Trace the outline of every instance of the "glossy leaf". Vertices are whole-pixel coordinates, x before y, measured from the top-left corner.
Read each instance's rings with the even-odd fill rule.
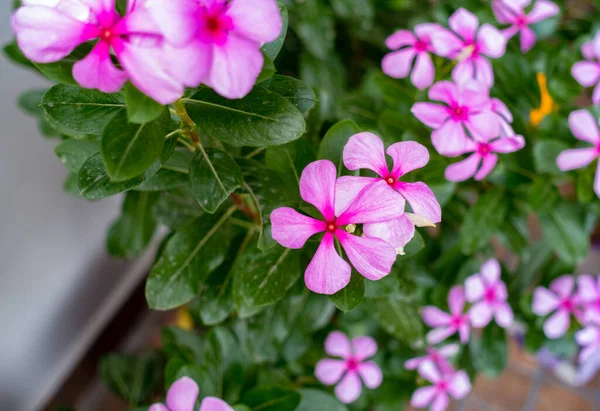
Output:
[[[290,77],[279,75],[274,75],[274,76],[260,84],[260,86],[271,92],[277,94],[291,102],[301,113],[305,114],[316,104],[316,96],[313,90],[307,85],[301,81]]]
[[[376,322],[386,331],[403,342],[410,345],[414,344],[422,339],[424,331],[422,322],[419,311],[419,306],[417,302],[400,294],[394,294],[381,298],[369,298],[365,299],[365,304],[367,309],[371,314]]]
[[[332,161],[336,166],[338,170],[338,176],[341,175],[344,166],[342,157],[344,148],[350,138],[361,131],[357,125],[352,120],[343,120],[333,125],[326,133],[320,145],[319,150],[317,155],[318,159],[326,159]]]
[[[181,187],[174,190],[162,193],[155,207],[155,212],[160,222],[165,225],[174,230],[181,228],[187,225],[205,214],[187,187]]]
[[[100,152],[100,147],[98,142],[92,141],[78,140],[70,139],[72,140],[67,140],[56,146],[55,152],[59,159],[65,166],[69,170],[74,173],[78,173],[82,165],[91,157]]]
[[[282,30],[278,38],[271,42],[263,45],[262,49],[263,53],[269,57],[274,62],[284,44],[287,34],[289,22],[288,11],[284,4],[280,1],[278,1],[279,9],[281,15],[282,21]]]
[[[354,271],[353,270],[350,283],[343,289],[330,297],[331,300],[340,311],[347,312],[352,311],[362,303],[365,295],[365,279],[361,275]]]
[[[136,188],[136,190],[143,191],[163,191],[172,190],[187,185],[189,181],[189,171],[190,165],[194,156],[192,153],[186,150],[187,151],[175,151],[158,172],[146,182]]]
[[[319,113],[322,120],[335,120],[336,107],[343,103],[344,91],[344,87],[346,79],[346,71],[344,65],[338,55],[332,54],[323,60],[314,57],[305,52],[301,57],[300,64],[300,79],[308,85],[317,89],[317,96],[319,103]]]
[[[302,398],[300,393],[275,386],[269,387],[257,387],[250,390],[244,394],[240,402],[248,406],[253,410],[268,411],[292,411],[296,410]]]
[[[127,83],[124,90],[128,118],[131,123],[142,124],[148,123],[155,120],[161,116],[165,110],[165,107],[152,99],[140,91],[130,83]]]

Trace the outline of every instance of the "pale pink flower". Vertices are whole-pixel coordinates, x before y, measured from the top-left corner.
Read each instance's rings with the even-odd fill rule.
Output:
[[[405,211],[399,205],[404,201],[400,194],[390,188],[386,181],[380,181],[365,188],[342,210],[338,204],[341,199],[347,200],[337,186],[337,170],[335,165],[326,159],[310,163],[304,170],[300,179],[300,193],[303,200],[315,206],[325,218],[323,222],[299,213],[288,207],[281,207],[271,212],[272,236],[277,242],[287,248],[300,249],[311,236],[321,232],[325,234],[316,252],[305,273],[305,283],[310,290],[323,294],[333,294],[342,289],[349,283],[351,275],[351,266],[335,251],[334,238],[338,239],[352,264],[360,274],[371,280],[378,280],[387,275],[396,259],[396,253],[393,247],[381,239],[355,236],[341,228],[350,224],[366,224],[392,220],[397,218]]]
[[[424,167],[429,162],[429,153],[423,145],[410,141],[392,144],[386,151],[380,138],[372,133],[365,132],[354,135],[350,138],[343,151],[343,160],[346,167],[350,170],[368,169],[376,173],[378,177],[343,176],[339,178],[337,184],[336,213],[342,213],[359,193],[367,187],[384,182],[384,189],[391,192],[397,192],[401,194],[397,207],[404,210],[405,204],[404,200],[408,201],[414,214],[403,214],[393,220],[366,224],[362,227],[365,236],[383,239],[396,249],[400,250],[413,238],[415,230],[415,224],[411,218],[418,222],[423,219],[429,225],[441,222],[441,208],[430,188],[422,182],[409,183],[400,181],[401,177],[414,170]],[[387,168],[386,153],[393,159],[392,169]]]
[[[491,98],[491,111],[497,114],[499,119],[500,125],[500,137],[511,137],[516,134],[513,129],[511,125],[513,121],[513,115],[505,104],[500,99],[496,98]]]
[[[474,176],[475,180],[480,181],[487,177],[494,168],[498,160],[497,152],[503,154],[515,152],[521,149],[525,146],[525,140],[522,136],[514,135],[510,137],[503,137],[494,139],[487,142],[469,142],[469,146],[468,151],[473,153],[466,159],[448,166],[445,171],[445,176],[449,181],[458,182],[466,180]]]
[[[487,58],[498,58],[505,54],[506,41],[501,32],[492,25],[484,24],[480,27],[478,19],[474,14],[460,7],[449,19],[449,25],[452,30],[443,29],[432,36],[432,42],[437,54],[452,59],[458,60],[458,64],[453,70],[452,77],[458,83],[469,80],[477,80],[489,87],[494,84],[494,76],[492,66]]]
[[[430,55],[434,50],[431,42],[431,38],[434,33],[442,28],[438,24],[428,23],[416,25],[414,29],[414,34],[408,30],[401,30],[393,34],[386,39],[386,46],[393,51],[385,56],[382,63],[383,72],[389,76],[396,78],[404,78],[408,76],[412,68],[411,81],[417,88],[422,90],[428,88],[433,83],[435,76],[435,69],[432,61]],[[413,62],[416,56],[416,61],[413,69]]]
[[[148,411],[195,411],[195,407],[199,392],[199,387],[195,381],[188,377],[182,377],[171,385],[167,393],[166,404],[158,403],[153,404]],[[232,407],[222,400],[215,397],[205,397],[201,403],[199,411],[234,411]]]
[[[365,386],[370,389],[374,389],[380,386],[383,378],[381,370],[375,362],[366,360],[377,353],[377,345],[374,339],[368,336],[352,338],[351,342],[343,332],[333,331],[328,336],[325,342],[325,351],[328,355],[342,359],[323,359],[318,362],[315,369],[315,375],[320,382],[326,385],[332,385],[336,384],[335,393],[338,399],[344,403],[352,403],[359,397],[362,389],[361,379]]]
[[[454,357],[459,351],[459,344],[449,344],[437,349],[434,347],[427,347],[427,355],[410,359],[405,362],[405,368],[409,370],[417,369],[422,364],[426,362],[431,362],[439,368],[443,373],[452,371],[452,367],[447,358]]]
[[[582,348],[579,354],[579,359],[580,363],[582,363],[589,359],[593,355],[600,352],[600,330],[597,326],[588,325],[584,329],[580,330],[575,333],[575,337],[577,342],[580,346]]]
[[[411,406],[418,408],[424,408],[431,404],[430,411],[443,411],[447,409],[450,401],[449,396],[458,400],[462,399],[468,395],[472,388],[468,377],[465,371],[454,371],[443,373],[431,362],[424,362],[419,366],[418,371],[421,377],[431,382],[432,385],[419,388],[415,391],[411,399]]]
[[[507,24],[512,25],[508,28],[503,30],[502,33],[505,37],[508,40],[518,33],[520,33],[520,39],[521,51],[524,53],[528,52],[534,45],[536,41],[536,35],[529,26],[540,22],[554,16],[559,13],[559,9],[557,5],[550,1],[546,0],[536,0],[532,9],[529,13],[525,13],[525,8],[530,4],[531,0],[494,0],[492,4],[492,8],[497,20],[501,24]]]
[[[600,31],[595,36],[592,41],[584,43],[582,46],[581,51],[585,59],[574,64],[571,71],[573,76],[579,84],[585,87],[595,87],[592,96],[593,103],[597,105],[600,104]]]
[[[432,142],[437,151],[444,156],[458,156],[468,152],[472,147],[472,142],[466,132],[467,130],[474,140],[486,142],[499,135],[501,130],[499,116],[492,111],[492,104],[488,93],[488,89],[475,82],[463,83],[459,85],[448,81],[442,81],[433,85],[428,92],[428,97],[443,104],[420,102],[414,104],[411,110],[414,115],[427,126],[434,129],[431,136]]]
[[[596,278],[588,274],[583,274],[577,277],[578,300],[583,307],[583,319],[585,323],[592,323],[600,326],[600,277]]]
[[[94,88],[109,93],[119,91],[128,79],[140,90],[162,104],[172,103],[184,93],[184,85],[175,80],[164,57],[164,39],[158,26],[154,22],[145,1],[129,0],[125,16],[121,17],[116,10],[114,0],[24,0],[23,5],[13,14],[12,23],[19,45],[24,54],[31,60],[38,63],[47,63],[56,62],[67,56],[79,45],[88,41],[97,39],[97,43],[87,57],[75,64],[73,68],[73,77],[84,88]],[[118,68],[112,63],[111,50],[123,68]]]
[[[506,328],[512,325],[514,318],[513,312],[507,302],[508,295],[506,285],[500,278],[501,270],[498,260],[492,259],[485,262],[481,267],[481,272],[468,277],[465,283],[465,292],[467,301],[474,304],[469,311],[471,323],[475,328],[482,328],[488,325],[494,317],[497,324],[504,328]]]
[[[179,48],[173,50],[171,63],[176,71],[177,78],[189,87],[195,87],[202,83],[211,87],[222,96],[232,99],[243,97],[249,93],[262,69],[264,60],[260,49],[263,44],[275,40],[282,31],[282,20],[276,0],[151,0],[157,5],[151,9],[154,17],[169,40]]]
[[[584,110],[578,110],[571,113],[569,117],[569,123],[571,131],[576,139],[593,144],[593,147],[585,148],[569,149],[561,152],[557,159],[557,164],[561,171],[567,171],[582,168],[587,166],[600,156],[600,133],[597,122],[591,114]],[[600,198],[600,167],[599,167],[594,180],[594,190]]]
[[[578,297],[574,291],[575,280],[572,276],[564,275],[554,280],[550,285],[550,289],[539,286],[535,288],[533,296],[532,311],[539,316],[545,316],[553,312],[555,313],[551,317],[545,321],[543,328],[545,334],[548,338],[555,339],[562,337],[567,331],[570,325],[571,318],[571,314],[580,317],[580,312],[578,308]]]
[[[426,337],[428,344],[433,345],[441,342],[450,336],[458,332],[460,337],[460,341],[464,344],[468,342],[470,331],[470,323],[468,313],[464,313],[465,301],[465,296],[463,286],[455,286],[451,288],[448,298],[450,313],[443,312],[439,308],[432,306],[423,307],[422,316],[424,321],[428,326],[436,328],[428,333]]]

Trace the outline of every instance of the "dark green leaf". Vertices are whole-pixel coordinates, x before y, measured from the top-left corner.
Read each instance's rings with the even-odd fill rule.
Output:
[[[362,24],[373,19],[375,12],[374,7],[371,0],[332,0],[331,5],[335,13],[340,17],[347,20],[356,21],[360,22]]]
[[[148,123],[155,120],[161,116],[165,110],[164,106],[157,102],[140,91],[131,83],[127,83],[124,90],[127,109],[128,118],[131,123],[142,124]]]
[[[533,212],[537,213],[551,210],[555,205],[559,197],[558,193],[555,187],[544,178],[539,177],[534,180],[532,185],[530,186],[527,200]]]
[[[269,147],[265,152],[265,162],[268,168],[277,172],[280,178],[285,181],[285,185],[289,188],[290,198],[300,201],[299,192],[299,180],[302,172],[309,163],[315,160],[315,154],[309,143],[303,138],[285,145]]]
[[[250,407],[252,411],[292,411],[296,410],[301,401],[302,397],[300,393],[275,386],[270,387],[256,387],[245,393],[241,400],[242,403]]]
[[[413,238],[404,248],[405,257],[411,256],[417,253],[422,250],[425,246],[424,240],[423,239],[421,235],[418,231],[415,231],[415,234]]]
[[[494,324],[489,324],[483,331],[481,335],[472,335],[469,345],[469,349],[472,361],[475,368],[490,378],[496,378],[503,372],[507,365],[508,361],[508,349],[504,329]]]
[[[423,335],[423,325],[419,311],[419,305],[414,301],[402,295],[397,294],[393,294],[382,298],[368,298],[364,300],[368,311],[372,315],[374,320],[386,331],[405,343],[411,345],[416,343],[422,339]]]
[[[260,84],[260,86],[268,90],[285,98],[293,104],[301,113],[306,114],[315,104],[316,100],[316,96],[313,90],[307,85],[301,81],[294,78],[280,75],[274,75],[274,76]]]
[[[288,11],[282,2],[278,1],[279,9],[281,15],[282,21],[282,30],[278,38],[271,42],[266,44],[262,47],[262,51],[274,62],[284,44],[287,35],[289,20],[288,15]]]
[[[346,406],[342,404],[332,395],[316,389],[306,388],[298,390],[302,397],[302,399],[296,411],[347,411]]]
[[[462,252],[466,254],[470,254],[488,245],[491,237],[494,233],[501,225],[505,221],[505,217],[508,211],[508,206],[504,192],[500,189],[494,189],[482,195],[475,204],[467,213],[460,229],[460,241]]]
[[[36,69],[35,65],[31,61],[26,58],[19,48],[19,47],[15,40],[7,44],[3,48],[3,52],[9,59],[15,63],[19,64],[28,68]]]
[[[176,327],[164,327],[161,332],[161,344],[165,353],[170,360],[177,359],[184,363],[200,363],[203,361],[205,340],[193,331],[189,331]]]
[[[185,226],[205,214],[189,190],[185,187],[182,187],[168,192],[163,192],[155,208],[155,212],[160,222],[166,225],[170,228],[176,230]]]
[[[317,155],[318,159],[326,159],[332,161],[336,166],[338,170],[338,176],[341,175],[343,164],[342,157],[344,148],[350,138],[354,135],[360,132],[359,128],[352,120],[343,120],[333,125],[326,133],[321,144]]]
[[[582,262],[588,255],[590,244],[588,235],[585,230],[583,222],[576,211],[575,207],[566,203],[562,203],[550,212],[540,216],[540,223],[545,241],[550,245],[561,260],[567,264],[576,265]]]
[[[33,63],[40,72],[52,81],[69,85],[77,85],[77,84],[73,76],[73,65],[88,55],[93,46],[90,42],[84,43],[76,48],[70,55],[57,62],[45,64]]]
[[[560,153],[561,152],[569,147],[566,144],[560,141],[541,141],[536,143],[533,150],[536,169],[537,173],[549,173],[560,174],[561,172],[556,163],[557,158]]]
[[[44,136],[51,137],[59,137],[61,134],[53,125],[47,117],[47,115],[41,106],[41,101],[46,91],[45,89],[36,89],[27,91],[21,94],[18,99],[18,105],[24,112],[38,119],[38,128]]]
[[[343,98],[346,79],[346,72],[343,64],[337,55],[333,54],[324,60],[320,60],[306,53],[301,56],[300,65],[300,79],[310,86],[317,89],[317,96],[319,103],[319,112],[322,120],[334,120],[334,116],[336,107]]]
[[[298,18],[292,20],[292,26],[306,49],[314,56],[319,59],[324,60],[332,54],[335,38],[335,22],[326,4],[319,0],[307,0],[297,4],[297,6],[293,9]]]
[[[352,311],[360,305],[364,298],[365,294],[365,290],[364,277],[353,270],[350,283],[343,289],[330,297],[331,300],[340,311],[347,312]]]
[[[174,189],[188,184],[189,180],[189,170],[194,154],[187,150],[184,151],[175,151],[158,172],[151,178],[136,188],[136,190],[143,191],[165,191]]]
[[[88,159],[96,154],[100,152],[100,147],[97,142],[81,140],[72,140],[67,140],[56,146],[55,153],[68,170],[74,173],[78,173],[81,167]]]
[[[256,81],[256,85],[257,84],[261,83],[273,77],[277,71],[273,62],[270,58],[263,53],[263,56],[264,60],[262,69]]]

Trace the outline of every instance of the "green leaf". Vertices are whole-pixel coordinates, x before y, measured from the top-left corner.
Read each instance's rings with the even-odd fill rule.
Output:
[[[138,256],[142,253],[149,244],[152,239],[157,226],[157,221],[153,212],[153,208],[159,197],[158,193],[153,193],[130,191],[127,195],[123,204],[122,214],[109,230],[107,243],[109,253],[113,256],[123,258],[130,258]]]
[[[294,10],[294,14],[296,14],[296,18],[292,20],[292,25],[295,31],[306,50],[318,59],[324,60],[331,54],[334,47],[335,37],[335,22],[327,5],[320,0],[307,0],[297,4]]]
[[[165,110],[165,107],[140,91],[131,83],[127,83],[124,89],[128,118],[130,123],[143,124],[148,123],[157,119],[162,115]]]
[[[210,148],[197,150],[197,154],[194,158],[190,167],[190,177],[191,190],[194,196],[202,208],[209,213],[214,213],[224,201],[226,201],[233,192],[242,187],[243,181],[242,172],[240,168],[230,155],[223,151],[215,149]]]
[[[556,163],[557,158],[560,153],[561,152],[569,147],[564,143],[560,141],[540,141],[534,145],[533,151],[536,170],[539,173],[547,173],[560,174],[561,172]]]
[[[270,58],[263,53],[263,58],[264,60],[262,69],[257,79],[256,80],[256,84],[261,83],[273,77],[277,71],[273,62]]]
[[[13,62],[28,68],[36,69],[35,65],[31,61],[26,58],[19,48],[18,43],[14,40],[4,45],[3,49],[4,55]]]
[[[94,141],[76,140],[70,139],[72,140],[67,140],[56,146],[55,152],[59,159],[65,166],[69,170],[74,173],[78,173],[83,164],[91,157],[100,152],[100,147],[98,143]]]
[[[508,349],[504,330],[495,324],[489,324],[483,331],[481,336],[473,334],[469,343],[469,349],[472,361],[475,368],[490,378],[497,378],[504,370],[508,363]]]
[[[194,332],[171,326],[173,327],[164,327],[161,332],[161,345],[165,353],[170,360],[179,359],[185,363],[200,363],[203,361],[205,340]]]
[[[359,306],[363,300],[365,295],[365,290],[364,277],[353,270],[350,282],[346,287],[333,295],[329,296],[331,300],[338,309],[344,312],[348,312],[353,310]]]
[[[52,81],[69,85],[77,85],[72,73],[73,71],[73,66],[79,61],[86,57],[92,49],[93,45],[89,43],[84,43],[76,48],[70,55],[57,62],[45,64],[37,63],[33,63],[40,73],[41,73]]]
[[[404,247],[404,251],[405,255],[399,258],[405,258],[413,255],[419,252],[425,247],[425,243],[421,234],[416,230],[413,239]]]
[[[280,1],[278,1],[279,10],[281,15],[282,21],[282,30],[278,38],[271,42],[264,45],[262,48],[263,53],[269,57],[274,62],[284,44],[287,34],[289,22],[288,11],[284,4]]]
[[[460,229],[460,241],[462,253],[469,255],[489,244],[489,241],[494,232],[504,223],[508,208],[504,192],[500,189],[494,189],[482,195],[467,213]]]
[[[223,263],[230,241],[230,233],[227,221],[230,215],[236,210],[232,208],[221,216],[205,215],[176,233],[170,238],[159,259],[152,270],[146,284],[146,299],[151,309],[158,310],[168,310],[182,305],[192,300],[198,293],[211,272]]]
[[[375,14],[374,6],[370,0],[332,0],[331,3],[332,8],[337,15],[343,19],[354,21],[359,21],[362,23],[372,20]]]
[[[275,386],[257,387],[250,390],[245,393],[240,402],[250,407],[252,411],[292,411],[296,410],[301,401],[302,397],[300,393]]]
[[[302,399],[296,411],[347,411],[347,407],[341,403],[332,395],[317,389],[306,388],[298,390],[302,397]]]
[[[161,196],[155,207],[155,212],[160,222],[174,230],[184,227],[193,221],[205,214],[187,187],[182,187],[171,191],[161,193]]]
[[[414,301],[400,294],[394,294],[381,298],[369,298],[365,299],[366,308],[371,314],[376,322],[386,331],[403,342],[409,345],[413,345],[422,339],[424,330],[419,311],[419,305]]]
[[[318,159],[326,159],[332,161],[336,166],[338,170],[338,176],[341,175],[343,167],[342,154],[343,156],[343,150],[349,139],[354,135],[360,132],[359,128],[352,120],[342,120],[331,127],[325,135],[321,143],[317,156]]]
[[[129,180],[142,174],[157,161],[161,155],[168,130],[170,119],[167,111],[163,109],[162,116],[156,120],[143,124],[128,123],[127,114],[123,111],[119,112],[108,124],[103,131],[101,142],[101,152],[107,170],[112,181],[119,182]]]
[[[561,260],[567,264],[572,265],[576,265],[584,261],[589,252],[590,242],[582,220],[578,215],[576,207],[570,204],[562,203],[549,213],[540,215],[540,223],[542,230],[544,240],[550,245]]]
[[[194,156],[189,150],[180,150],[174,152],[170,158],[163,165],[161,169],[152,177],[141,185],[135,188],[139,191],[167,191],[187,185],[189,181],[189,171],[192,160]]]
[[[301,113],[305,114],[316,104],[316,96],[313,90],[307,85],[301,81],[294,78],[280,75],[274,75],[274,76],[260,84],[260,86],[271,92],[277,94],[291,102]]]
[[[320,60],[306,53],[301,56],[300,63],[300,79],[310,86],[317,89],[317,95],[319,103],[319,113],[322,120],[334,120],[336,107],[343,99],[346,80],[346,71],[342,62],[338,56],[334,54],[331,55],[324,60]]]
[[[559,198],[559,195],[555,187],[545,178],[537,177],[529,188],[527,201],[533,212],[537,213],[551,210],[555,205]]]
[[[301,174],[305,167],[311,162],[315,160],[316,156],[310,144],[303,138],[285,145],[268,147],[265,152],[265,162],[268,168],[277,172],[279,176],[285,183],[291,198],[296,199],[300,202],[299,191],[299,182]]]
[[[206,88],[201,89],[190,98],[185,100],[190,117],[196,122],[201,134],[213,136],[227,143],[237,147],[246,146],[258,147],[284,144],[297,139],[305,132],[306,126],[303,115],[294,105],[284,98],[258,85],[245,98],[236,100],[229,100]]]
[[[42,134],[47,137],[58,137],[62,135],[53,125],[49,119],[41,106],[41,101],[47,90],[43,89],[36,89],[23,92],[18,99],[18,105],[24,112],[38,119],[38,128]]]
[[[88,134],[100,136],[105,127],[117,114],[125,109],[125,102],[121,94],[108,94],[92,89],[84,89],[77,86],[61,85],[56,85],[45,94],[42,100],[42,106],[53,122],[75,133]]]

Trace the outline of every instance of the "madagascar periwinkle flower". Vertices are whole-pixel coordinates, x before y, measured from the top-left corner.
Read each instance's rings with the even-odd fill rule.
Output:
[[[533,296],[532,311],[539,316],[545,316],[551,313],[555,313],[546,320],[543,326],[544,333],[548,338],[555,339],[562,337],[567,331],[570,325],[571,318],[571,314],[580,317],[580,311],[578,307],[578,297],[574,290],[575,281],[573,277],[568,275],[564,275],[554,280],[550,285],[550,289],[539,286],[535,288]]]
[[[491,98],[491,111],[497,114],[500,124],[500,137],[510,137],[516,134],[513,129],[511,125],[513,121],[513,115],[505,104],[500,99],[496,98]]]
[[[207,85],[223,96],[232,99],[243,97],[249,93],[262,69],[264,60],[263,55],[260,49],[263,44],[275,40],[282,31],[282,20],[276,0],[151,0],[157,5],[152,8],[152,14],[163,31],[166,38],[178,48],[171,52],[173,59],[172,63],[176,71],[176,77],[188,87],[196,87],[202,83]]]
[[[559,9],[557,5],[550,1],[546,0],[536,0],[534,5],[529,13],[525,13],[525,8],[530,4],[531,0],[494,0],[492,4],[492,8],[497,20],[501,24],[510,24],[509,28],[503,30],[502,33],[507,40],[520,33],[520,41],[521,51],[524,53],[528,52],[535,44],[536,40],[536,36],[530,26],[554,16],[559,13]]]
[[[578,83],[584,87],[595,87],[592,96],[593,103],[597,105],[600,104],[600,62],[598,61],[600,58],[600,32],[595,34],[595,36],[591,42],[587,42],[583,44],[581,50],[585,60],[575,63],[572,68],[571,73]]]
[[[342,228],[350,224],[378,223],[395,219],[404,213],[404,200],[398,192],[391,190],[387,182],[382,180],[365,188],[350,201],[345,203],[346,207],[341,208],[338,201],[347,199],[338,187],[337,172],[336,166],[329,160],[320,160],[309,164],[304,170],[300,179],[300,193],[303,200],[315,206],[322,214],[324,221],[317,220],[287,207],[278,208],[271,213],[272,235],[277,242],[287,248],[300,249],[310,237],[318,233],[325,232],[317,251],[305,272],[305,283],[310,290],[322,294],[333,294],[344,288],[350,281],[351,267],[335,250],[334,239],[338,239],[352,264],[360,274],[371,280],[378,280],[387,275],[396,259],[396,252],[392,246],[378,238],[355,236]]]
[[[199,387],[195,381],[188,377],[182,377],[171,385],[167,393],[166,404],[158,403],[153,404],[148,411],[195,411],[195,407],[199,392]],[[199,411],[234,411],[232,407],[222,400],[215,397],[205,397],[201,403]]]
[[[506,328],[512,325],[514,318],[513,312],[507,302],[508,295],[505,283],[500,279],[501,269],[497,260],[493,259],[487,261],[481,266],[480,273],[474,274],[465,281],[466,300],[473,304],[469,311],[469,316],[473,327],[478,328],[482,328],[488,325],[494,317],[497,324],[504,328]]]
[[[459,8],[449,19],[449,25],[452,31],[444,29],[435,33],[432,37],[432,43],[437,54],[450,59],[456,59],[458,63],[453,70],[452,77],[457,83],[470,80],[476,80],[491,88],[494,82],[494,76],[492,66],[487,58],[498,58],[505,54],[506,41],[499,30],[492,25],[484,24],[480,27],[478,19],[475,15],[463,8]]]
[[[571,131],[576,139],[593,144],[594,147],[570,149],[561,152],[557,159],[557,164],[561,171],[567,171],[582,168],[587,166],[600,156],[600,132],[598,128],[598,123],[590,113],[584,110],[579,110],[569,114],[569,123]],[[600,198],[600,168],[599,166],[594,182],[594,190]]]
[[[467,134],[467,130],[474,140],[486,142],[500,134],[500,120],[498,115],[492,111],[492,107],[488,89],[477,82],[469,82],[458,84],[448,81],[442,81],[433,85],[428,92],[429,99],[443,103],[443,104],[420,102],[414,104],[411,110],[414,115],[427,126],[435,130],[431,134],[432,143],[438,152],[445,156],[458,156],[468,152],[473,147],[471,139]]]
[[[73,76],[82,87],[98,89],[108,93],[119,91],[128,79],[141,91],[163,104],[172,103],[182,95],[184,90],[183,84],[175,79],[171,71],[172,65],[167,65],[164,56],[165,40],[158,26],[152,18],[146,1],[129,0],[124,18],[117,12],[114,0],[23,0],[22,5],[13,15],[12,24],[19,46],[27,58],[37,63],[47,63],[56,62],[67,56],[79,45],[92,40],[96,41],[94,48],[85,58],[75,64],[73,68]],[[112,52],[123,69],[118,68],[112,61]]]
[[[600,326],[600,277],[595,278],[588,274],[581,274],[577,279],[578,299],[583,309],[583,321],[588,324],[590,323],[595,324]]]
[[[600,328],[592,325],[587,325],[584,329],[580,330],[575,333],[575,337],[577,342],[580,346],[582,348],[579,354],[579,359],[580,363],[583,363],[595,354],[600,353]]]
[[[431,404],[430,411],[443,411],[448,408],[450,400],[449,396],[455,399],[460,400],[467,396],[471,389],[471,384],[465,371],[457,371],[451,370],[444,372],[439,369],[431,362],[424,362],[419,366],[418,371],[421,377],[432,383],[432,385],[419,388],[415,391],[411,399],[411,406],[418,408],[424,408]]]
[[[394,220],[375,223],[368,223],[363,226],[363,231],[366,236],[383,239],[400,252],[405,245],[413,238],[415,230],[415,223],[433,225],[441,221],[441,208],[430,188],[422,182],[409,183],[400,181],[401,177],[414,170],[424,167],[429,162],[429,154],[426,148],[418,143],[410,141],[392,144],[385,151],[383,141],[377,136],[371,133],[366,132],[354,135],[350,138],[343,151],[343,160],[346,167],[350,170],[368,169],[376,173],[378,177],[343,176],[338,179],[337,186],[336,209],[338,213],[347,207],[362,190],[380,182],[385,182],[384,188],[388,191],[397,192],[402,196],[403,200],[398,203],[398,207],[404,208],[404,198],[409,204],[413,213],[404,213]],[[387,168],[386,153],[393,159],[392,169]]]
[[[315,369],[315,375],[319,381],[326,385],[332,385],[336,384],[335,393],[339,400],[344,403],[352,403],[359,397],[362,389],[362,382],[368,389],[374,389],[380,386],[383,378],[381,370],[377,364],[366,360],[377,354],[377,344],[373,338],[366,336],[353,338],[351,342],[343,332],[333,331],[328,336],[325,342],[325,351],[328,355],[342,359],[323,359],[318,362]]]
[[[459,351],[459,344],[449,344],[440,348],[430,347],[426,349],[427,355],[410,359],[405,362],[405,368],[409,370],[417,369],[420,365],[426,362],[431,362],[439,368],[443,372],[448,372],[452,371],[452,367],[448,360],[448,358],[454,357]]]
[[[427,23],[416,25],[414,29],[414,34],[408,30],[401,30],[393,34],[386,39],[386,46],[393,51],[385,56],[382,62],[382,68],[384,73],[391,77],[398,78],[406,78],[411,72],[411,81],[414,86],[421,90],[425,89],[433,83],[435,76],[435,69],[429,53],[435,53],[431,40],[432,35],[442,27],[437,24]]]
[[[595,51],[595,45],[600,39],[598,36],[600,36],[600,32],[597,32],[592,40],[584,42],[581,47],[581,52],[583,56],[586,60],[598,60],[598,57]]]
[[[435,328],[428,333],[426,337],[428,344],[433,345],[438,344],[450,336],[458,332],[461,343],[465,344],[469,341],[470,327],[470,322],[468,313],[464,313],[465,301],[464,287],[458,285],[451,288],[448,298],[450,313],[443,312],[439,308],[432,306],[423,307],[422,318],[427,325]]]

